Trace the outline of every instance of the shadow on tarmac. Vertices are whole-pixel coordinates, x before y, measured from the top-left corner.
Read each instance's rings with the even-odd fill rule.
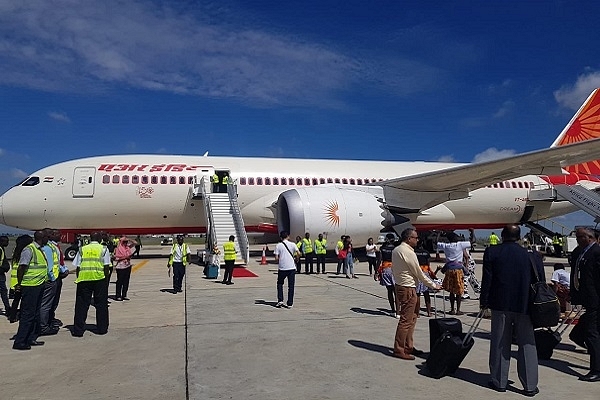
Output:
[[[276,308],[277,302],[275,301],[267,301],[260,299],[258,299],[254,301],[256,305],[261,305],[270,306]]]

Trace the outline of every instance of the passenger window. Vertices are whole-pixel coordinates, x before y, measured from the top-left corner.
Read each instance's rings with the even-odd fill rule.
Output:
[[[517,188],[517,186],[516,182],[512,181],[514,182],[511,182],[512,189],[513,188]]]
[[[302,178],[296,178],[296,185],[297,185],[301,186],[302,184]]]
[[[158,177],[156,176],[151,176],[151,184],[157,184],[158,182]]]
[[[106,184],[110,183],[110,176],[108,175],[103,175],[102,182],[104,184]]]
[[[320,184],[325,184],[326,182],[324,178],[320,178],[319,181]]]
[[[318,180],[317,178],[313,178],[312,180],[312,184],[314,185],[318,185]]]
[[[349,182],[350,182],[351,185],[355,185],[356,183],[355,179],[354,178],[350,178]]]
[[[254,185],[255,181],[254,183],[254,178],[250,177],[252,178],[248,178],[248,184],[250,185]]]
[[[161,184],[167,184],[167,177],[165,176],[161,176],[160,181]]]
[[[359,185],[363,185],[363,182],[361,178],[358,178],[357,180],[357,184]]]
[[[287,178],[281,178],[281,185],[287,185]]]
[[[342,178],[342,184],[348,184],[348,179],[346,178]]]
[[[279,185],[279,178],[274,177],[273,180],[273,185]]]
[[[194,183],[194,178],[193,176],[189,176],[187,179],[187,183],[191,185],[192,184]]]
[[[142,184],[148,184],[149,182],[149,177],[147,176],[142,176]]]
[[[129,175],[124,175],[122,178],[122,183],[125,184],[129,184],[129,177],[130,179]]]
[[[240,185],[246,185],[246,179],[245,177],[241,177],[240,180]]]
[[[271,185],[271,178],[268,178],[268,177],[264,179],[265,186],[266,185]]]
[[[112,178],[112,183],[114,184],[118,184],[120,180],[120,179],[119,175],[114,175]]]
[[[186,180],[184,176],[180,176],[179,179],[179,184],[183,184],[182,185],[186,183]]]
[[[170,184],[177,184],[177,177],[175,176],[170,176],[169,181]]]
[[[498,183],[494,183],[493,186],[494,188],[498,188],[499,187]]]
[[[304,178],[304,185],[309,186],[310,186],[311,182],[310,178]]]
[[[256,180],[257,185],[263,185],[263,179],[262,177],[258,177]]]
[[[521,188],[523,188],[523,182],[519,181],[518,183],[518,187]]]
[[[327,183],[333,183],[333,179],[331,178],[327,178]]]
[[[133,175],[131,180],[132,184],[139,184],[139,176],[135,175]]]
[[[335,178],[334,181],[335,183],[339,184],[340,183],[340,179],[339,178]]]

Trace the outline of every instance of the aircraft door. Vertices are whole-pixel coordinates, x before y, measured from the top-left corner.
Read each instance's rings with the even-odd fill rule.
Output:
[[[93,197],[94,193],[95,179],[95,173],[96,171],[95,167],[76,167],[74,171],[73,182],[73,187],[72,189],[74,198],[86,198]]]

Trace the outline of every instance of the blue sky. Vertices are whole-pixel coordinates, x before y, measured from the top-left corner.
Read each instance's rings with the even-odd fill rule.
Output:
[[[38,168],[69,159],[106,154],[147,153],[249,156],[444,161],[470,162],[539,149],[550,145],[592,89],[600,86],[598,19],[600,4],[589,1],[459,1],[251,1],[174,1],[0,0],[0,189],[1,193]],[[581,212],[562,220],[564,224],[591,223],[591,218]]]

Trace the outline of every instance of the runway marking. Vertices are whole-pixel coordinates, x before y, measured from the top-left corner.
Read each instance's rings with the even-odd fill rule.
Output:
[[[134,265],[132,268],[132,273],[136,272],[139,269],[146,265],[149,261],[150,260],[144,260],[139,263]]]

